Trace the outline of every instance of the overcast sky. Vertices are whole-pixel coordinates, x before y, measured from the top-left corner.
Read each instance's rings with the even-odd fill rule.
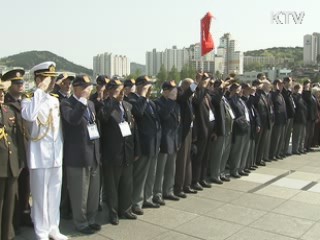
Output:
[[[99,53],[108,52],[125,55],[132,61],[145,64],[145,52],[154,48],[161,50],[177,45],[178,48],[186,47],[200,40],[200,20],[209,10],[216,17],[211,28],[216,45],[218,45],[220,37],[226,32],[230,32],[239,43],[240,51],[252,50],[271,47],[290,46],[303,46],[303,35],[314,32],[319,32],[320,4],[319,0],[212,0],[88,0],[57,0],[53,1],[43,0],[2,0],[0,4],[1,11],[0,16],[1,29],[0,34],[0,57],[6,56],[29,50],[47,50],[62,56],[75,63],[92,68],[92,57]],[[290,18],[290,24],[282,25],[272,24],[271,14],[278,11],[287,11],[306,12],[302,25],[296,25]]]

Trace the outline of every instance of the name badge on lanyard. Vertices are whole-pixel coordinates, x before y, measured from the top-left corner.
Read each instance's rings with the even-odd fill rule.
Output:
[[[92,140],[99,139],[100,137],[97,127],[98,126],[94,123],[92,124],[88,124],[88,127],[87,125],[90,140]]]
[[[130,127],[128,123],[129,122],[123,121],[125,122],[119,123],[119,126],[123,137],[126,137],[132,135]]]
[[[214,114],[213,113],[211,109],[209,109],[209,120],[210,122],[215,120]]]
[[[236,119],[235,118],[234,114],[231,108],[228,109],[230,115],[232,119]]]
[[[246,107],[245,112],[245,116],[247,121],[250,122],[250,119],[248,110]]]

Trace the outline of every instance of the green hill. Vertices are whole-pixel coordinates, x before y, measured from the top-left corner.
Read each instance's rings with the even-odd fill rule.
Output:
[[[293,58],[296,63],[301,62],[303,59],[303,48],[301,47],[275,47],[273,48],[263,49],[250,51],[244,52],[244,56],[273,56],[279,58]]]
[[[76,73],[80,73],[87,74],[90,76],[94,75],[93,74],[93,70],[75,64],[62,57],[48,51],[27,51],[29,52],[24,52],[10,56],[6,57],[0,59],[0,65],[4,65],[8,67],[22,67],[27,70],[31,69],[34,66],[42,62],[47,61],[53,61],[56,63],[57,67],[57,71],[67,71]]]

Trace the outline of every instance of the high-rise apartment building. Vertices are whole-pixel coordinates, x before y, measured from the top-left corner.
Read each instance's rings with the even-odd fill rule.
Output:
[[[129,75],[130,73],[130,64],[129,60],[126,56],[122,55],[115,55],[111,53],[107,53],[99,54],[93,57],[93,70],[94,76],[101,74],[107,75],[111,77],[114,75],[125,76]]]
[[[318,64],[318,61],[320,61],[320,33],[313,33],[312,35],[310,34],[304,36],[304,40],[303,47],[304,45],[303,54],[303,60],[305,65],[314,65]]]

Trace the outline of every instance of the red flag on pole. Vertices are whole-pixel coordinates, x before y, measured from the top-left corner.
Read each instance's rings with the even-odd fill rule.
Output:
[[[210,28],[211,20],[213,17],[213,16],[209,11],[201,20],[201,56],[203,56],[214,49],[214,44],[212,36],[210,32]]]

